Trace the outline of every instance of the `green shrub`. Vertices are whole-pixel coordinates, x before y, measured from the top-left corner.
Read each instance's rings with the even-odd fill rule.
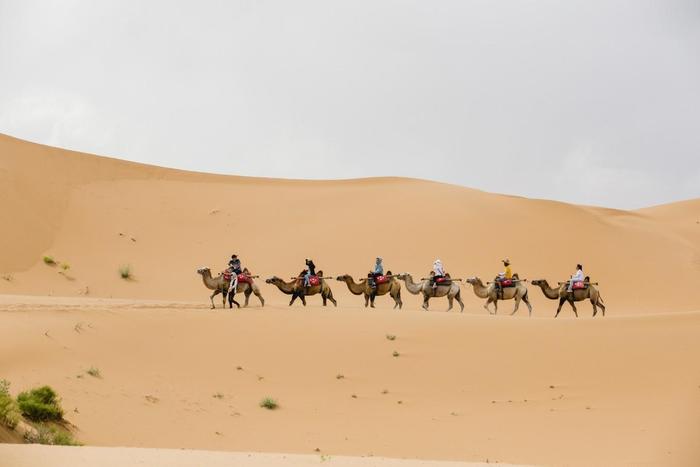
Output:
[[[119,268],[119,274],[121,278],[126,279],[130,279],[132,278],[132,274],[131,267],[128,265],[124,265]]]
[[[0,380],[0,423],[14,430],[20,419],[21,415],[16,401],[12,397],[9,392],[10,383],[5,380]]]
[[[18,395],[17,400],[21,413],[30,420],[35,421],[58,421],[62,420],[64,412],[60,405],[60,401],[55,391],[50,386],[44,386],[23,392]]]
[[[50,266],[56,265],[56,262],[53,257],[49,256],[43,256],[43,262],[48,265],[52,265]]]
[[[99,369],[93,366],[94,367],[90,367],[86,372],[88,374],[96,378],[101,378],[101,373]]]
[[[39,424],[36,428],[36,432],[27,434],[25,438],[29,443],[38,444],[53,445],[76,446],[81,445],[73,437],[73,435],[67,431],[54,426],[50,426],[45,424]]]
[[[269,410],[273,410],[279,407],[278,402],[273,399],[274,398],[266,397],[259,403],[260,407],[265,408]]]

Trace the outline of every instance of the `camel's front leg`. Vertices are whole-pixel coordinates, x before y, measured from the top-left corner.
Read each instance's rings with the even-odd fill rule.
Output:
[[[448,309],[445,311],[449,312],[453,307],[453,303],[454,297],[450,295],[447,296],[448,300]]]
[[[248,288],[244,294],[245,299],[244,306],[244,307],[248,307],[250,295],[252,294],[252,289],[250,288]]]
[[[427,311],[428,310],[429,302],[429,296],[426,294],[424,294],[424,300],[422,306],[423,309]]]
[[[483,306],[489,313],[490,314],[495,314],[489,309],[488,305],[492,302],[492,298],[490,297],[489,297]]]
[[[555,316],[555,318],[558,317],[564,302],[568,300],[564,297],[561,297],[559,303]]]
[[[366,293],[364,294],[365,302],[365,308],[368,307],[370,298],[369,299],[369,295]]]
[[[215,309],[215,305],[213,299],[219,292],[218,290],[215,290],[210,297],[211,305],[211,309]],[[224,301],[224,307],[225,305],[225,299]]]
[[[578,318],[577,310],[573,299],[569,300],[569,302],[572,307],[576,317]]]

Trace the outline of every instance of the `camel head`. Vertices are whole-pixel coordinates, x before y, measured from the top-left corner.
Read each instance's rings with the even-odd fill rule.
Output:
[[[468,278],[467,277],[466,282],[472,285],[483,285],[483,284],[480,278],[475,276],[476,277]]]
[[[407,273],[401,273],[393,275],[400,280],[405,280],[410,275]]]
[[[283,281],[279,278],[280,277],[274,276],[272,277],[267,279],[264,281],[268,284],[273,284],[278,283]]]
[[[534,279],[536,280],[532,280],[531,283],[536,286],[548,286],[548,284],[546,280],[542,279]]]
[[[202,267],[202,268],[197,269],[197,273],[202,274],[200,275],[204,275],[207,273],[211,273],[210,269],[206,267]]]
[[[350,275],[344,274],[345,275],[337,276],[336,279],[338,281],[343,281],[352,280],[352,278]]]

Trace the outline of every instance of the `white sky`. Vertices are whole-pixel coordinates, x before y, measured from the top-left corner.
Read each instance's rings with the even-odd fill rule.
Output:
[[[616,207],[633,208],[700,196],[700,0],[474,1],[425,0],[275,1],[0,0],[0,132],[46,144],[171,167],[230,174],[301,178],[345,178],[392,175],[433,179],[496,192]]]

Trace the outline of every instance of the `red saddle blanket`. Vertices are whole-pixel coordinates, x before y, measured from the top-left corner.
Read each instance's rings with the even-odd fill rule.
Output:
[[[582,281],[577,281],[573,283],[572,289],[574,290],[578,290],[587,288],[587,285]]]
[[[435,278],[435,282],[439,284],[442,283],[449,281],[450,279],[446,277],[440,277],[436,279]]]
[[[239,274],[238,277],[238,282],[241,283],[247,283],[251,284],[253,283],[252,279],[248,276],[244,274]],[[232,273],[227,271],[223,271],[223,276],[226,281],[230,281],[232,277]]]
[[[317,275],[313,275],[309,277],[309,282],[310,286],[316,286],[320,285],[320,279]]]
[[[509,287],[513,287],[515,286],[515,282],[513,280],[509,279],[505,279],[499,282],[503,288]]]
[[[384,275],[379,275],[381,276],[377,276],[374,278],[375,284],[379,285],[384,283],[389,282],[390,278]]]

